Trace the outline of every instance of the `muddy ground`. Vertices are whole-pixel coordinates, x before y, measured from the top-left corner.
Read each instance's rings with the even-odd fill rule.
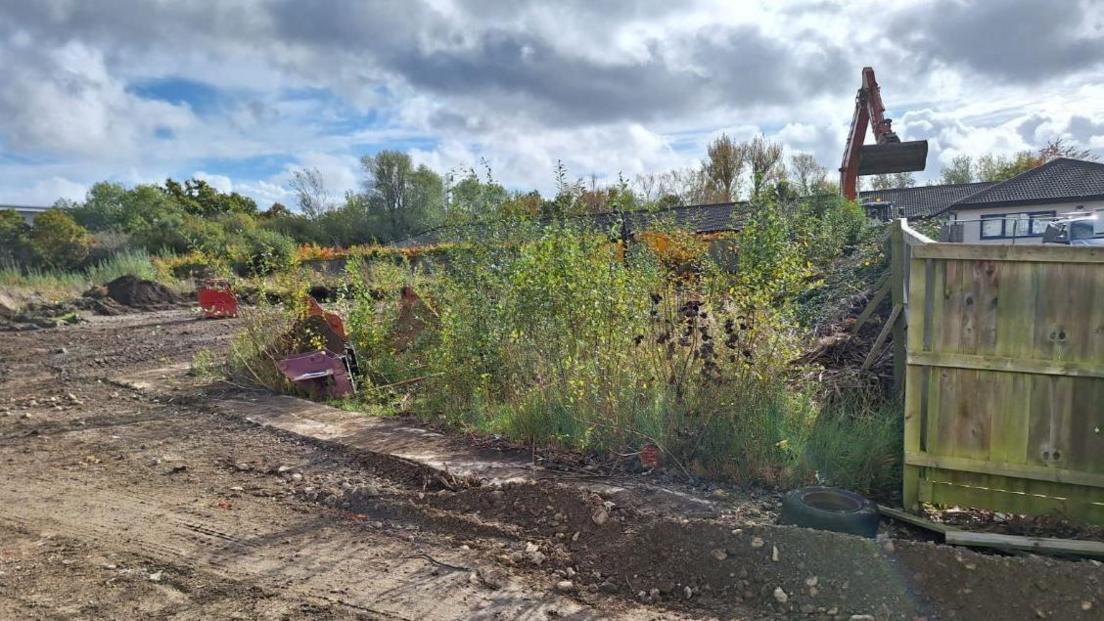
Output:
[[[1104,572],[1099,563],[979,553],[916,541],[870,540],[764,524],[759,510],[745,519],[739,510],[688,515],[655,506],[646,496],[596,494],[565,473],[563,480],[493,487],[438,477],[402,460],[313,441],[263,428],[210,403],[229,389],[198,386],[169,392],[135,390],[110,381],[124,374],[189,362],[199,351],[221,352],[237,328],[235,320],[202,321],[184,310],[112,316],[46,330],[0,335],[0,618],[517,619],[597,618],[850,619],[1103,619]]]

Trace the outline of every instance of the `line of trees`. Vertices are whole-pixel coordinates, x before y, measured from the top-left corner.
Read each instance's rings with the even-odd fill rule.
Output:
[[[1055,138],[1036,151],[1027,150],[1018,152],[1010,156],[985,155],[975,159],[963,154],[953,158],[951,164],[943,168],[941,178],[942,184],[958,184],[976,182],[994,182],[1003,181],[1058,158],[1069,158],[1095,161],[1097,157],[1093,152],[1065,143],[1062,138]]]
[[[292,260],[296,244],[348,245],[395,242],[448,223],[520,215],[568,215],[757,199],[767,192],[782,205],[801,197],[838,194],[838,185],[828,177],[827,170],[811,154],[797,153],[786,159],[783,146],[760,135],[741,143],[724,133],[707,144],[705,158],[695,167],[639,176],[602,187],[596,178],[572,180],[562,162],[555,167],[555,194],[547,199],[535,191],[509,191],[496,180],[485,161],[482,175],[472,169],[441,175],[398,151],[384,151],[361,158],[362,187],[339,198],[328,189],[319,170],[308,168],[292,171],[288,186],[295,197],[297,212],[277,202],[261,212],[253,199],[237,193],[223,193],[199,178],[129,187],[109,182],[95,183],[83,201],[59,201],[56,208],[39,217],[34,227],[27,226],[18,214],[0,212],[0,261],[60,268],[75,268],[125,248],[142,248],[152,253],[200,251],[254,271],[276,268]],[[1004,180],[1059,157],[1095,159],[1093,154],[1056,139],[1037,151],[1026,151],[1009,156],[956,157],[942,171],[942,184]],[[915,186],[911,172],[870,177],[868,188],[885,189]]]

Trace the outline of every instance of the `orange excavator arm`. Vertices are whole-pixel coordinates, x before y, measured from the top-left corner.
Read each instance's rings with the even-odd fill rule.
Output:
[[[862,84],[856,96],[854,113],[840,168],[840,186],[842,195],[853,201],[857,196],[858,176],[865,175],[924,170],[926,161],[927,141],[902,142],[892,130],[892,121],[884,116],[885,109],[872,67],[864,67],[862,74]],[[873,130],[877,145],[864,145],[868,126]]]

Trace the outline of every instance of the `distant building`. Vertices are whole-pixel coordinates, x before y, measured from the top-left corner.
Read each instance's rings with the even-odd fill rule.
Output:
[[[36,216],[50,208],[49,207],[37,206],[32,206],[10,205],[0,204],[0,211],[10,209],[14,210],[21,215],[28,224],[32,224]]]
[[[902,217],[913,219],[944,217],[948,219],[942,237],[943,241],[990,244],[1040,244],[1048,224],[1052,221],[1099,214],[1093,223],[1097,236],[1104,237],[1104,164],[1066,158],[1059,158],[1004,181],[948,185],[940,185],[862,192],[859,198],[871,216],[886,219]]]
[[[1098,237],[1104,234],[1104,164],[1088,161],[1059,158],[959,200],[947,208],[952,241],[989,244],[1040,244],[1044,232],[1051,221],[1098,214],[1094,228]]]

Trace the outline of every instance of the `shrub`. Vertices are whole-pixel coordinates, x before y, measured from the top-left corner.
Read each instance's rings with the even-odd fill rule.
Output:
[[[163,279],[186,278],[202,278],[216,275],[229,276],[228,268],[225,262],[215,257],[201,251],[196,250],[188,253],[179,255],[173,254],[159,256],[152,259],[153,265],[159,278]]]
[[[38,215],[35,220],[30,233],[30,242],[36,259],[41,263],[52,268],[71,269],[77,267],[87,256],[92,243],[88,231],[75,222],[71,216],[60,209],[52,208]]]
[[[294,263],[296,248],[293,241],[280,233],[258,228],[252,228],[243,231],[232,239],[226,252],[230,261],[236,264],[243,275],[262,275],[289,270]]]
[[[649,245],[635,244],[624,257],[602,237],[555,224],[507,243],[493,233],[489,243],[471,243],[429,287],[441,321],[433,338],[424,340],[422,358],[411,356],[409,362],[425,364],[430,372],[422,390],[428,406],[453,423],[506,435],[519,440],[589,450],[631,452],[648,443],[659,445],[673,463],[689,472],[782,484],[807,477],[802,451],[817,412],[810,391],[800,385],[787,366],[796,351],[797,335],[784,324],[784,314],[752,297],[737,294],[731,277],[713,268],[673,280]]]
[[[868,404],[844,401],[830,405],[820,414],[806,445],[805,458],[819,481],[868,494],[889,493],[899,484],[902,452],[903,414],[900,402],[890,402],[871,409]]]
[[[625,455],[651,443],[659,447],[673,470],[781,486],[822,479],[870,488],[878,487],[892,449],[892,419],[868,416],[869,406],[827,410],[813,374],[793,363],[803,342],[799,324],[794,320],[797,295],[810,287],[810,249],[802,243],[805,231],[789,222],[768,198],[757,206],[759,214],[739,236],[739,273],[728,274],[713,262],[697,240],[670,233],[639,236],[646,243],[613,244],[608,237],[561,223],[539,224],[523,216],[465,229],[467,238],[448,247],[447,261],[414,267],[401,250],[359,245],[346,253],[354,295],[347,315],[349,333],[358,350],[364,398],[372,408],[409,409],[463,429],[503,434],[517,441]],[[273,356],[277,321],[250,331],[233,355],[262,382],[256,361]],[[432,314],[414,339],[397,338],[406,322],[397,289],[412,286]],[[826,210],[814,216],[850,232],[850,214],[845,205],[838,215]],[[301,248],[300,257],[328,256],[334,249]],[[844,253],[846,240],[833,252]]]
[[[0,213],[0,262],[7,264],[25,263],[30,253],[30,226],[26,224],[23,216],[13,209],[2,209]]]

